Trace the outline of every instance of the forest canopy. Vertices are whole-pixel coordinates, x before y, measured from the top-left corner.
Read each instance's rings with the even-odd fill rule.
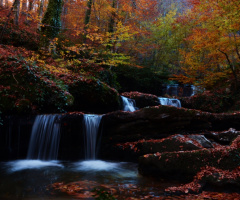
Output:
[[[0,43],[25,48],[35,53],[28,58],[44,64],[55,65],[48,60],[49,56],[61,66],[65,66],[78,73],[90,73],[116,89],[120,88],[118,79],[115,83],[110,76],[115,76],[118,70],[113,70],[117,67],[130,66],[126,70],[126,76],[137,76],[134,71],[133,75],[131,68],[135,67],[143,73],[140,69],[144,68],[163,82],[171,80],[179,83],[196,85],[206,89],[212,89],[219,86],[239,90],[240,40],[240,5],[238,0],[214,0],[210,1],[202,0],[153,0],[149,1],[145,0],[48,0],[0,0]],[[94,64],[96,68],[77,68],[75,63],[86,63],[90,65]],[[107,71],[102,79],[99,74],[100,70]]]

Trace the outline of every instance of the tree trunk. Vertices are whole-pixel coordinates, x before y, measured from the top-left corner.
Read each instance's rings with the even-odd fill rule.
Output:
[[[29,0],[28,5],[28,11],[32,11],[33,9],[34,4],[34,0]]]
[[[138,9],[137,8],[136,0],[132,0],[132,6],[134,9]]]
[[[5,0],[5,7],[8,8],[9,6],[9,4],[8,0]]]
[[[87,10],[85,15],[85,19],[84,23],[85,27],[86,29],[86,27],[89,23],[90,22],[91,10],[93,1],[92,0],[88,0],[87,6]]]
[[[116,13],[114,12],[112,12],[111,19],[110,17],[108,28],[108,32],[110,33],[114,33],[114,28]],[[110,43],[111,44],[106,47],[111,50],[113,53],[115,48],[114,45],[114,40],[113,42],[111,38]],[[112,7],[115,8],[116,6],[117,0],[113,0],[112,3]]]
[[[14,25],[19,26],[19,20],[20,6],[20,0],[16,0],[16,3],[14,7],[14,14],[15,12],[14,16],[15,14],[14,19]]]
[[[22,6],[21,10],[24,12],[27,11],[27,0],[22,0]]]
[[[68,13],[68,0],[64,0],[64,3],[63,8],[61,21],[62,25],[62,29],[65,29],[66,25],[66,17]]]
[[[115,16],[117,14],[114,12],[113,11],[109,22],[108,32],[113,33],[114,31]],[[113,8],[115,8],[117,0],[113,0],[112,5]]]
[[[93,2],[92,0],[88,0],[86,14],[85,13],[84,28],[85,32],[83,36],[83,43],[86,43],[87,34],[86,30],[89,23],[90,22],[91,12]]]
[[[236,70],[236,68],[229,58],[228,54],[224,52],[219,49],[217,50],[224,54],[231,70],[234,78],[235,90],[238,90],[239,85],[238,82],[238,76]]]
[[[43,18],[42,22],[43,26],[41,28],[41,46],[45,48],[50,45],[48,44],[53,41],[59,33],[61,28],[61,20],[62,4],[62,0],[49,0],[48,6]]]
[[[43,16],[43,12],[44,0],[42,0],[38,3],[40,4],[39,7],[39,18],[38,29],[40,30],[42,20]]]

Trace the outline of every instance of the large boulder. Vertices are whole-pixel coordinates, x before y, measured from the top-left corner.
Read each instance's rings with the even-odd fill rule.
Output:
[[[173,107],[169,106],[165,106],[159,105],[160,106],[148,107],[132,112],[117,111],[115,112],[109,113],[103,116],[104,130],[105,136],[111,136],[113,141],[115,138],[117,142],[125,142],[136,141],[140,139],[163,138],[169,135],[173,135],[177,132],[188,130],[188,131],[197,130],[202,130],[210,128],[212,126],[208,119],[212,116],[208,113],[204,113],[199,111]]]
[[[181,102],[183,107],[192,109],[196,109],[208,112],[217,113],[225,112],[233,106],[234,102],[232,95],[225,90],[221,89],[219,89],[217,90],[212,92],[208,91],[202,92],[204,93],[195,94],[194,96],[181,98]]]
[[[195,175],[204,167],[208,166],[212,167],[216,167],[223,170],[233,170],[239,167],[240,159],[240,137],[238,137],[230,146],[210,149],[206,149],[187,151],[168,152],[162,153],[147,154],[139,158],[139,172],[144,175],[154,175],[154,176],[158,175],[166,177],[177,178],[191,178]]]
[[[216,190],[218,187],[222,193],[223,191],[222,189],[234,192],[238,192],[239,191],[240,181],[240,173],[239,175],[240,166],[235,169],[231,171],[227,170],[222,170],[214,167],[210,167],[208,166],[203,168],[202,168],[200,172],[198,172],[193,181],[184,185],[171,187],[165,189],[165,194],[168,195],[178,195],[197,194],[201,193],[203,189],[213,188],[213,186]],[[236,196],[240,196],[235,193],[229,194],[231,193],[225,193],[226,195],[219,193],[218,196],[214,195],[214,196],[217,200],[219,196],[220,199],[240,199]],[[208,195],[200,195],[203,196],[202,198],[198,196],[198,199],[204,199],[208,197]],[[191,199],[195,199],[193,196],[192,198],[188,198]]]
[[[131,92],[127,92],[121,93],[121,95],[131,99],[134,99],[136,103],[136,106],[139,108],[143,108],[149,106],[155,106],[160,105],[160,103],[158,97],[155,95],[150,94],[142,93],[135,91]]]
[[[202,135],[184,135],[178,134],[176,135],[170,136],[166,138],[160,139],[155,139],[145,140],[145,139],[134,142],[118,143],[120,144],[113,145],[113,147],[109,153],[108,155],[110,156],[110,153],[112,159],[117,156],[119,158],[123,160],[136,161],[138,161],[139,156],[142,156],[146,154],[149,154],[159,152],[157,153],[169,152],[182,151],[197,150],[205,148],[213,148],[213,146],[211,142]]]
[[[74,80],[70,83],[68,84],[69,92],[73,95],[74,99],[73,106],[72,104],[71,110],[74,111],[81,111],[97,113],[105,113],[120,109],[120,97],[117,91],[106,84],[94,78],[89,78],[83,77],[81,76]]]
[[[229,130],[225,131],[218,132],[214,131],[204,133],[204,134],[206,137],[211,139],[221,144],[225,144],[225,145],[229,144],[236,138],[240,135],[240,131],[235,130],[237,129],[230,128]]]

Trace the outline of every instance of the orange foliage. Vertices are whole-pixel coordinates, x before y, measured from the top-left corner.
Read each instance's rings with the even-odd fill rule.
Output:
[[[181,70],[185,73],[180,75],[176,75],[176,79],[184,83],[194,83],[202,86],[206,88],[210,88],[218,81],[227,79],[231,76],[233,76],[237,82],[240,59],[240,53],[239,49],[240,43],[240,36],[239,32],[240,28],[240,12],[239,14],[240,5],[237,0],[231,1],[226,0],[210,1],[205,0],[201,1],[197,0],[189,0],[192,8],[190,12],[186,13],[183,17],[179,18],[179,23],[191,27],[191,33],[185,38],[185,48],[181,51],[182,57],[182,66]]]

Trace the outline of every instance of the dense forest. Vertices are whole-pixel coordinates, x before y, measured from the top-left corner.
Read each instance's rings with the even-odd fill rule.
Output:
[[[29,199],[33,196],[46,199],[58,197],[85,199],[239,199],[240,173],[240,29],[240,0],[42,0],[0,0],[0,179],[7,184],[0,183],[0,198],[9,200],[18,198]],[[104,167],[94,174],[101,175],[101,184],[93,178],[93,173],[80,169],[79,163],[69,163],[84,158],[93,162],[85,168]],[[110,164],[112,170],[104,169],[110,165],[104,161],[94,163],[96,158],[119,162]],[[178,91],[171,94],[164,92],[171,85],[177,85]],[[88,141],[95,156],[84,155]],[[194,93],[188,96],[184,94],[184,87],[194,88]],[[62,168],[55,170],[34,170],[46,166]],[[124,109],[124,100],[132,103],[131,108]],[[14,159],[26,159],[14,162],[2,163]],[[46,157],[35,157],[37,151]],[[128,167],[133,165],[135,170],[133,174]],[[113,181],[111,175],[120,172]],[[94,134],[94,139],[89,136],[89,132]],[[12,173],[5,173],[9,167]],[[107,170],[110,174],[104,175]],[[175,103],[166,104],[170,101]]]
[[[23,104],[31,110],[35,107],[40,107],[44,100],[44,93],[51,93],[51,90],[58,90],[58,98],[65,99],[65,102],[54,106],[64,110],[64,104],[71,103],[72,94],[68,94],[70,85],[80,77],[87,80],[99,81],[120,92],[133,91],[143,92],[160,95],[160,84],[167,83],[193,84],[198,87],[200,91],[214,92],[218,97],[229,95],[233,102],[237,100],[235,96],[239,87],[239,64],[240,54],[239,49],[240,41],[239,4],[238,0],[231,1],[223,0],[218,1],[190,0],[169,1],[155,0],[150,1],[142,0],[93,0],[85,1],[35,0],[17,0],[13,2],[6,0],[1,0],[0,40],[1,46],[1,102],[2,110],[13,110]],[[51,82],[52,88],[48,88],[49,91],[38,92],[38,98],[32,90],[31,84],[35,85],[39,81],[39,88],[42,82]],[[211,102],[212,95],[206,94],[203,98]],[[23,76],[27,80],[22,80],[21,86],[17,76]],[[212,108],[212,112],[225,110]],[[239,109],[237,104],[233,109]]]

